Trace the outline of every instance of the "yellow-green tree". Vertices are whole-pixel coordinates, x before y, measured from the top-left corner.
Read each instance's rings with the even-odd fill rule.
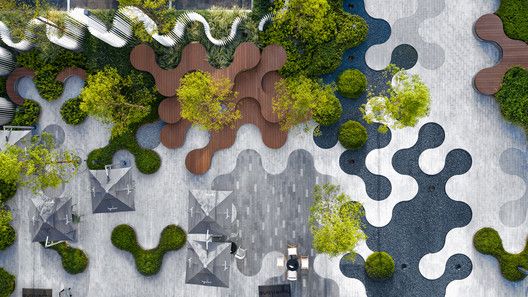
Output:
[[[226,78],[213,78],[212,74],[205,72],[197,71],[185,75],[181,80],[180,86],[177,90],[178,99],[181,105],[181,117],[204,129],[212,131],[218,131],[227,126],[233,127],[237,120],[241,118],[241,113],[236,108],[236,92],[232,91],[233,84]]]
[[[340,186],[328,183],[321,186],[316,184],[313,193],[313,203],[310,209],[311,214],[309,220],[310,227],[313,237],[313,248],[319,253],[324,253],[333,257],[346,253],[355,254],[355,248],[359,242],[367,238],[362,229],[362,219],[364,212],[362,205],[358,202],[352,201],[350,197],[344,193],[340,193]]]
[[[113,124],[112,133],[112,138],[127,132],[130,125],[137,123],[144,119],[151,111],[151,105],[156,99],[154,91],[145,85],[144,78],[140,73],[134,72],[124,77],[119,74],[116,68],[107,67],[103,70],[87,77],[87,85],[82,91],[80,96],[82,100],[80,107],[81,110],[105,123]]]
[[[44,133],[39,137],[33,137],[29,143],[24,148],[14,145],[7,145],[3,151],[0,151],[0,180],[9,183],[13,183],[26,186],[34,192],[51,187],[57,187],[63,183],[69,182],[72,177],[76,175],[81,160],[71,151],[55,149],[53,138],[48,134]]]
[[[321,84],[317,81],[302,75],[294,77],[289,77],[278,82],[275,84],[276,95],[273,99],[273,111],[278,115],[280,122],[281,130],[286,131],[299,124],[305,123],[313,117],[316,122],[322,125],[330,125],[336,122],[340,118],[342,111],[342,107],[331,86]]]

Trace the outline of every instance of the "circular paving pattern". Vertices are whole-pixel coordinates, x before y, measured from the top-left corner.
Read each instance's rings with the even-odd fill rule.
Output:
[[[50,134],[53,138],[55,143],[55,147],[61,146],[64,143],[65,139],[65,133],[63,128],[58,125],[54,124],[46,126],[43,130],[43,134],[45,131],[45,133]]]
[[[408,44],[401,44],[394,49],[391,56],[391,64],[394,64],[399,67],[405,69],[410,69],[415,66],[418,60],[418,53],[416,49],[412,46]]]

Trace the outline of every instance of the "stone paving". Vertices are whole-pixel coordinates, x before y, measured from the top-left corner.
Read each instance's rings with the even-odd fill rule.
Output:
[[[499,1],[464,1],[442,0],[443,10],[435,12],[422,21],[413,24],[416,37],[443,50],[443,63],[427,59],[429,52],[407,40],[400,40],[416,49],[418,61],[410,71],[419,74],[431,89],[432,103],[431,115],[415,128],[391,131],[391,136],[383,147],[374,147],[364,154],[363,170],[387,179],[392,187],[386,199],[376,199],[377,191],[369,190],[374,184],[357,174],[348,174],[340,169],[340,158],[345,151],[334,138],[326,146],[298,128],[290,132],[286,144],[278,150],[265,147],[257,127],[248,124],[240,128],[234,145],[215,154],[209,172],[199,177],[186,172],[184,160],[189,151],[205,146],[208,141],[208,134],[191,127],[185,145],[177,150],[169,150],[159,145],[155,149],[163,159],[160,171],[153,175],[141,175],[134,166],[131,173],[137,178],[135,211],[109,214],[92,214],[88,174],[85,167],[63,192],[74,198],[75,208],[81,215],[76,246],[85,250],[91,260],[88,269],[84,274],[72,276],[63,271],[58,254],[31,242],[28,217],[31,193],[22,189],[8,205],[15,210],[13,226],[17,229],[17,242],[0,255],[0,266],[17,275],[17,287],[14,296],[20,296],[23,287],[53,288],[54,294],[64,287],[72,287],[73,296],[256,296],[258,285],[283,282],[284,271],[276,266],[276,258],[286,252],[279,241],[288,237],[274,236],[275,224],[281,226],[282,222],[265,221],[264,234],[272,234],[272,246],[268,247],[269,239],[263,237],[257,261],[250,252],[245,269],[243,263],[230,266],[229,288],[186,284],[187,249],[165,255],[163,267],[158,275],[146,278],[136,272],[132,256],[123,253],[111,245],[110,232],[117,224],[128,223],[136,228],[139,242],[146,248],[154,247],[159,239],[159,230],[169,224],[178,224],[188,231],[189,191],[199,189],[209,190],[221,180],[234,176],[248,180],[248,184],[239,183],[240,189],[235,191],[251,193],[251,178],[261,177],[257,184],[267,186],[276,175],[288,180],[300,179],[300,167],[288,174],[288,158],[300,158],[306,160],[304,175],[329,176],[350,196],[363,203],[369,228],[391,228],[391,220],[400,221],[404,219],[398,209],[418,202],[424,186],[420,178],[393,167],[394,156],[404,157],[398,151],[411,147],[419,140],[419,131],[425,122],[434,122],[441,126],[447,138],[437,147],[423,146],[420,155],[413,155],[413,168],[426,178],[440,174],[445,164],[452,164],[452,151],[461,148],[471,156],[471,166],[465,174],[445,179],[445,193],[451,198],[469,206],[472,215],[468,224],[461,224],[447,232],[437,250],[409,252],[415,258],[409,267],[422,283],[437,283],[430,295],[446,296],[513,297],[526,296],[527,279],[515,284],[502,279],[495,258],[477,253],[472,245],[472,237],[481,227],[493,227],[498,231],[508,252],[514,253],[523,249],[528,230],[524,213],[526,184],[519,170],[525,164],[526,138],[522,130],[503,121],[494,98],[478,94],[472,87],[473,76],[481,69],[495,65],[500,56],[498,48],[476,39],[472,31],[473,25],[480,16],[496,11]],[[37,100],[43,109],[38,130],[54,124],[64,129],[64,147],[76,150],[84,159],[92,149],[106,145],[110,135],[107,127],[90,118],[86,122],[75,128],[65,124],[60,117],[60,107],[65,100],[77,96],[84,83],[79,78],[71,78],[66,81],[64,94],[56,102],[47,102],[39,97],[30,79],[21,79],[19,88],[23,97]],[[324,255],[314,255],[312,273],[320,289],[326,284],[328,291],[319,290],[311,296],[372,296],[373,286],[360,275],[351,273],[359,268],[342,266],[341,257],[331,258]],[[365,0],[365,12],[375,17],[386,19],[392,27],[398,19],[413,17],[418,12],[419,0],[394,0],[390,8],[381,0]],[[368,54],[365,61],[362,54],[376,42],[346,53],[357,63],[383,68],[398,52],[385,49],[379,57]],[[258,231],[263,217],[267,218],[267,201],[248,200],[249,214],[258,214],[252,222]],[[378,247],[368,242],[358,246],[358,264]],[[303,230],[296,224],[306,219],[305,215],[291,220],[286,235],[293,237],[293,230]],[[250,232],[242,230],[241,245],[252,246]],[[350,10],[362,8],[362,0],[346,0],[346,4],[356,4]],[[382,36],[371,36],[384,44],[390,37],[381,32]],[[114,158],[132,161],[126,152],[121,152]],[[271,214],[280,196],[269,201]],[[463,263],[472,265],[470,274],[465,278],[467,266],[456,266]],[[260,175],[247,174],[249,163]],[[238,165],[239,156],[254,160]],[[504,206],[517,199],[518,207]],[[340,70],[356,66],[344,63]],[[308,247],[307,239],[300,246]],[[293,203],[289,211],[296,209]]]

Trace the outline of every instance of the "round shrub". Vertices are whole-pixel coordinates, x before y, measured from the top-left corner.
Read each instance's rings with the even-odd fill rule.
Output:
[[[367,80],[365,75],[360,71],[356,69],[348,69],[341,73],[337,81],[337,89],[340,94],[345,97],[350,98],[357,98],[361,96],[366,90],[367,86]]]
[[[121,224],[114,228],[111,235],[111,240],[113,245],[118,248],[126,251],[133,252],[138,249],[137,242],[136,234],[134,229],[130,226],[125,224]]]
[[[367,259],[365,263],[365,269],[368,276],[373,279],[383,280],[392,277],[395,269],[395,264],[393,259],[388,253],[384,252],[373,252]]]
[[[78,125],[85,121],[87,117],[87,113],[86,113],[80,109],[80,104],[83,100],[79,97],[76,97],[65,102],[62,106],[60,112],[63,119],[67,124],[74,125]]]
[[[146,276],[149,276],[157,274],[160,271],[162,264],[163,253],[156,250],[141,250],[134,254],[134,255],[138,272]]]
[[[81,273],[85,271],[88,265],[88,258],[86,254],[80,249],[69,246],[65,241],[56,245],[49,247],[58,252],[62,259],[62,265],[65,271],[71,274],[77,274]]]
[[[16,284],[16,279],[14,275],[12,275],[2,268],[0,268],[0,297],[7,297],[11,295],[14,292]]]
[[[15,242],[16,238],[16,232],[14,228],[10,225],[9,224],[1,226],[0,227],[0,250],[4,250],[10,246]]]
[[[56,80],[56,76],[60,71],[53,65],[48,64],[39,68],[36,72],[34,79],[35,84],[40,96],[48,101],[53,101],[57,99],[61,96],[63,91],[63,87],[62,83]]]
[[[135,156],[136,165],[139,171],[144,174],[152,174],[158,171],[161,165],[161,159],[158,153],[152,150],[141,149],[138,153],[134,154]]]
[[[366,128],[360,123],[356,121],[349,120],[343,124],[340,128],[339,133],[339,142],[347,149],[357,149],[361,147],[367,142],[368,136]]]
[[[6,202],[16,194],[17,188],[16,183],[9,183],[2,180],[0,180],[0,202]]]
[[[313,111],[313,117],[314,121],[321,125],[326,126],[332,125],[338,121],[341,116],[342,112],[342,107],[340,102],[338,98],[332,95],[326,98],[329,99],[322,103],[318,104],[316,108]]]
[[[170,225],[165,227],[160,236],[159,248],[165,251],[172,250],[177,250],[183,247],[186,242],[186,234],[184,230],[180,227],[175,225]]]
[[[35,126],[38,122],[41,110],[40,105],[36,102],[32,100],[25,99],[23,104],[20,106],[18,106],[15,112],[15,115],[10,125],[19,126]]]
[[[475,248],[481,253],[490,255],[499,256],[505,252],[503,248],[502,241],[497,231],[492,228],[483,228],[476,232],[473,238],[473,243]]]

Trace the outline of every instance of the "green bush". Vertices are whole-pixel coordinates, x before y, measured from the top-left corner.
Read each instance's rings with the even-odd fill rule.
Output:
[[[497,231],[492,228],[482,228],[474,234],[473,243],[476,250],[483,254],[490,255],[494,257],[498,260],[503,277],[510,281],[520,281],[525,279],[527,275],[520,270],[519,267],[528,270],[528,241],[523,251],[518,254],[511,254],[505,251],[502,242],[501,238]]]
[[[528,2],[525,0],[501,0],[501,4],[498,11],[497,10],[497,15],[501,18],[504,24],[504,31],[510,38],[525,41],[523,42],[528,42]]]
[[[10,246],[15,242],[16,238],[16,232],[14,228],[10,225],[9,224],[5,225],[0,225],[0,250],[4,250]]]
[[[38,122],[40,115],[41,109],[40,105],[36,102],[32,100],[25,99],[23,104],[16,109],[14,117],[10,125],[19,126],[35,126]]]
[[[528,85],[528,70],[520,67],[514,67],[507,72],[504,76],[502,86],[498,93],[495,96],[500,106],[502,114],[506,120],[512,122],[513,124],[521,126],[526,131],[528,131],[528,88],[525,87]]]
[[[79,108],[80,104],[82,100],[80,97],[70,99],[65,102],[61,108],[60,112],[63,119],[67,124],[74,125],[78,125],[85,121],[87,114]]]
[[[356,69],[347,69],[339,75],[337,82],[337,89],[340,94],[345,97],[350,98],[357,98],[361,96],[366,90],[367,86],[367,80],[365,75],[360,71]]]
[[[15,195],[17,190],[17,186],[15,183],[7,182],[0,180],[0,202],[2,202],[2,203],[7,201]]]
[[[134,155],[137,168],[142,174],[153,174],[161,167],[161,158],[155,151],[141,148],[135,138],[134,134],[129,132],[116,137],[112,138],[107,146],[96,149],[89,153],[87,163],[89,168],[93,170],[100,170],[104,169],[104,166],[108,164],[112,164],[113,155],[119,150],[125,149]]]
[[[87,255],[81,250],[70,246],[65,242],[63,242],[58,244],[51,247],[50,248],[58,252],[62,259],[62,265],[65,271],[71,274],[76,274],[81,273],[85,271],[89,263]]]
[[[0,297],[7,297],[11,295],[14,291],[16,286],[16,279],[14,275],[12,275],[2,268],[0,268]]]
[[[393,259],[388,253],[384,252],[373,252],[367,259],[365,263],[365,270],[368,276],[373,279],[381,280],[390,278],[394,273],[395,268],[395,264]]]
[[[50,52],[53,54],[46,54],[37,48],[19,54],[16,59],[18,65],[35,71],[34,81],[37,89],[41,97],[49,101],[57,100],[62,95],[63,89],[62,83],[56,80],[57,75],[64,69],[70,67],[75,67],[86,68],[86,58],[84,54],[56,47],[56,50]]]
[[[117,225],[112,232],[111,237],[112,244],[117,248],[131,253],[134,257],[138,272],[146,276],[156,275],[160,270],[162,265],[164,254],[167,252],[181,249],[185,245],[186,239],[186,233],[181,227],[174,225],[169,225],[165,227],[161,233],[159,243],[155,249],[145,250],[137,243],[137,237],[135,231],[130,225]]]
[[[347,149],[357,149],[361,147],[367,142],[368,136],[366,128],[360,123],[356,121],[349,120],[340,127],[339,134],[338,138],[340,143]]]
[[[314,121],[321,125],[326,126],[331,125],[335,123],[340,119],[342,112],[342,106],[338,98],[332,93],[332,95],[326,97],[326,100],[321,100],[313,110],[313,117]]]

